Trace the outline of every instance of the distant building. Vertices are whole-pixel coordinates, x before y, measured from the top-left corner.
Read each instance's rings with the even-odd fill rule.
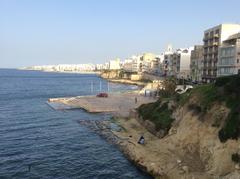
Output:
[[[163,76],[171,76],[172,74],[172,63],[173,53],[174,53],[173,49],[171,45],[168,45],[167,49],[163,54],[162,68],[161,72],[162,71]]]
[[[126,58],[122,64],[122,69],[127,72],[132,72],[133,70],[133,60],[129,58],[127,60]]]
[[[204,33],[204,37],[203,39],[204,43],[204,47],[203,74],[203,81],[208,82],[214,81],[217,76],[218,53],[219,46],[230,36],[239,32],[240,30],[240,25],[238,24],[221,24],[219,25],[214,27],[206,30]]]
[[[201,45],[195,45],[193,50],[191,51],[191,55],[190,70],[190,74],[192,81],[202,81],[202,76],[203,60],[203,46]]]
[[[238,33],[231,36],[223,42],[219,49],[218,61],[217,68],[217,75],[218,77],[222,76],[226,76],[240,73],[240,33]]]
[[[151,74],[154,64],[155,64],[154,60],[155,62],[155,58],[156,56],[154,54],[150,53],[144,53],[140,60],[142,61],[142,66],[141,64],[142,68],[142,72],[150,72]]]
[[[193,47],[188,47],[190,48],[186,48],[177,50],[178,55],[179,53],[180,58],[179,63],[180,61],[179,69],[177,77],[180,78],[186,78],[184,79],[190,78],[190,70],[191,52],[193,49]]]
[[[109,63],[109,69],[112,70],[117,70],[121,69],[120,63],[120,59],[117,58],[116,60],[110,60]]]
[[[130,72],[141,72],[142,70],[142,62],[141,55],[134,55],[129,58],[125,59],[125,60],[122,65],[122,69],[125,71]]]
[[[61,64],[57,65],[49,65],[37,66],[29,67],[26,69],[37,70],[53,72],[90,72],[96,70],[96,65],[92,64]]]
[[[179,78],[189,78],[190,76],[190,62],[191,52],[193,49],[193,47],[188,47],[190,48],[182,48],[177,50],[173,52],[172,51],[168,51],[164,56],[164,62],[163,60],[164,69],[163,69],[165,77],[166,76],[173,76]]]

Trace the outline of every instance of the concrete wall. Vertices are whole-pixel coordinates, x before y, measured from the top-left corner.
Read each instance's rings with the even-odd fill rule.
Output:
[[[132,82],[133,81],[137,81],[142,80],[142,75],[136,74],[132,74],[131,77]]]

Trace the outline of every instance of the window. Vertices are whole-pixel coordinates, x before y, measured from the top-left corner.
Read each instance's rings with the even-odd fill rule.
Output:
[[[225,52],[226,54],[225,49],[222,49],[221,51],[221,55],[224,56],[225,56]]]

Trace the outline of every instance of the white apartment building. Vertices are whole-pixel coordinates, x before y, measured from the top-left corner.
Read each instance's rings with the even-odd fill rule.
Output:
[[[174,52],[173,49],[172,45],[168,45],[167,48],[167,50],[166,51],[162,53],[163,58],[162,65],[162,71],[161,69],[163,76],[172,76],[172,56]]]
[[[238,74],[240,73],[240,32],[231,36],[223,42],[221,46],[219,47],[219,51],[217,67],[217,77]]]
[[[204,44],[204,51],[203,70],[203,81],[208,82],[214,81],[217,76],[218,53],[219,47],[220,46],[221,46],[223,41],[227,40],[230,36],[239,32],[240,30],[240,24],[221,24],[219,25],[211,28],[204,31],[204,39],[203,37]]]
[[[142,64],[141,55],[134,55],[129,58],[125,59],[122,65],[123,70],[129,72],[141,72],[142,68]]]
[[[150,53],[144,53],[142,57],[141,58],[142,68],[142,72],[154,73],[158,73],[159,71],[160,66],[159,63],[159,58],[156,58],[158,57],[154,54]]]
[[[120,60],[119,58],[118,58],[114,60],[110,60],[109,63],[109,70],[117,70],[121,69]]]
[[[166,76],[172,76],[180,78],[189,78],[190,76],[190,62],[191,52],[193,49],[193,47],[188,47],[190,48],[182,48],[178,49],[175,51],[172,50],[172,48],[165,52],[164,52],[163,71],[163,75]]]
[[[184,79],[190,78],[190,66],[191,56],[191,52],[194,48],[192,47],[188,47],[190,48],[186,48],[177,50],[178,55],[179,53],[179,59],[180,57],[179,61],[180,65],[179,63],[179,70],[177,72],[177,77],[180,78],[186,78]],[[177,63],[177,67],[178,69],[178,65]]]

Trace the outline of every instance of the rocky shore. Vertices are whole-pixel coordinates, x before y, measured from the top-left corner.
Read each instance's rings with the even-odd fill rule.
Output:
[[[129,160],[133,162],[137,167],[153,176],[155,178],[183,178],[212,179],[218,177],[226,179],[231,178],[239,178],[240,175],[238,167],[232,162],[230,157],[225,157],[229,154],[237,151],[239,146],[238,141],[231,140],[224,144],[219,141],[216,134],[217,130],[207,124],[203,125],[191,111],[186,110],[186,108],[181,108],[176,113],[178,121],[173,126],[168,135],[161,139],[150,132],[134,118],[113,117],[113,119],[100,121],[80,121],[81,125],[85,125],[90,129],[94,131],[111,143],[116,144]],[[141,145],[136,142],[142,134],[145,138],[145,144]],[[220,108],[223,112],[226,109]]]
[[[167,119],[166,116],[152,116],[156,118],[151,119],[151,125],[149,125],[150,120],[140,118],[140,112],[133,115],[128,112],[138,107],[141,103],[135,104],[133,94],[129,94],[126,96],[118,96],[118,100],[110,100],[104,104],[112,107],[116,104],[118,113],[111,113],[115,116],[112,120],[96,121],[80,121],[81,124],[90,128],[110,142],[116,144],[125,155],[131,161],[137,166],[154,177],[157,178],[166,178],[170,179],[181,178],[212,179],[216,178],[231,179],[240,178],[240,162],[238,158],[233,159],[234,156],[239,156],[240,150],[240,145],[238,137],[234,139],[230,137],[223,142],[219,138],[219,132],[226,123],[228,119],[232,109],[227,106],[225,102],[219,101],[216,93],[223,93],[223,91],[217,91],[218,87],[211,85],[205,85],[197,88],[187,94],[174,99],[165,98],[169,101],[165,108],[171,108],[171,118],[174,119],[167,131],[164,135],[158,134],[159,130],[152,130],[157,128],[153,125],[162,120]],[[159,115],[160,104],[156,103],[150,103],[156,108],[145,108],[149,114]],[[143,135],[146,143],[142,145],[138,144],[138,139]],[[143,96],[143,102],[148,103],[145,99],[151,99]],[[234,114],[238,114],[238,107]],[[229,96],[225,95],[226,99],[229,99]],[[93,105],[99,106],[98,102]],[[232,124],[230,127],[235,128]],[[240,92],[236,90],[236,93]]]

